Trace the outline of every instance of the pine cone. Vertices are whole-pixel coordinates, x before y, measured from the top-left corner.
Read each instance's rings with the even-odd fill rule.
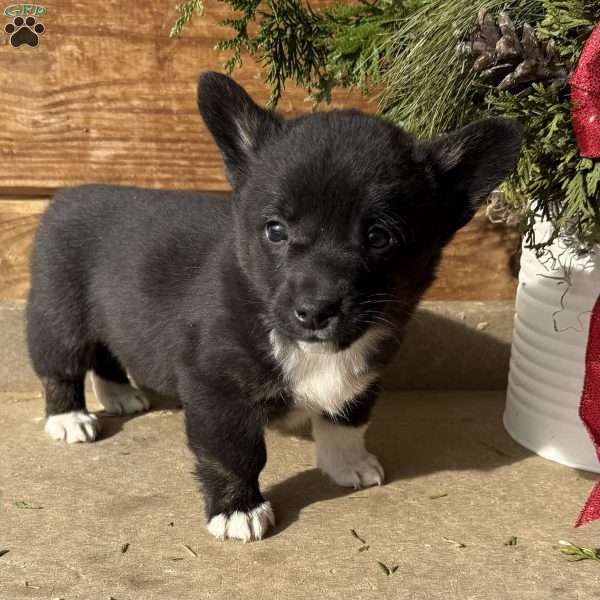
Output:
[[[555,82],[561,87],[567,82],[568,70],[560,63],[560,57],[552,41],[538,41],[534,28],[527,24],[523,25],[520,40],[512,20],[506,12],[500,12],[496,20],[484,7],[478,13],[477,25],[467,38],[458,43],[458,52],[471,61],[473,70],[483,79],[502,90],[519,90],[534,82]]]

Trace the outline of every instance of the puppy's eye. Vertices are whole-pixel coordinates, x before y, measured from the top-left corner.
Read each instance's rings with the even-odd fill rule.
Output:
[[[392,245],[393,241],[392,235],[390,233],[386,228],[380,225],[372,225],[367,232],[367,245],[371,248],[378,250],[382,250],[387,248]]]
[[[285,225],[279,222],[275,221],[271,221],[266,224],[265,229],[265,233],[268,240],[274,243],[279,243],[287,240],[288,236],[287,229]]]

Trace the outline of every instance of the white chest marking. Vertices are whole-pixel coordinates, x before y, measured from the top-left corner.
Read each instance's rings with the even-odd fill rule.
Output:
[[[281,365],[286,383],[291,389],[296,403],[310,409],[328,412],[333,415],[343,411],[345,404],[364,391],[377,378],[378,373],[368,368],[368,355],[387,334],[384,328],[372,328],[345,350],[337,351],[328,343],[312,343],[291,341],[272,331],[270,337],[274,356]]]

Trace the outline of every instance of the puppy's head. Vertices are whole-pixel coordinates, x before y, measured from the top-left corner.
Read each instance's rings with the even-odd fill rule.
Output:
[[[482,201],[514,168],[520,145],[520,128],[512,122],[498,119],[482,120],[428,143],[417,143],[403,131],[380,118],[353,111],[333,111],[286,120],[257,106],[243,89],[232,80],[216,73],[205,73],[199,81],[199,109],[223,156],[227,176],[234,190],[234,224],[238,257],[244,270],[265,305],[264,317],[273,330],[295,340],[331,342],[341,348],[348,346],[374,324],[389,325],[408,315],[434,277],[442,249],[456,231],[470,220]]]

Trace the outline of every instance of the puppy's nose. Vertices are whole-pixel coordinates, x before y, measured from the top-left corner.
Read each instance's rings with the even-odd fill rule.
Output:
[[[317,330],[324,329],[340,311],[341,300],[309,300],[300,302],[294,309],[294,316],[301,326],[307,329]]]

